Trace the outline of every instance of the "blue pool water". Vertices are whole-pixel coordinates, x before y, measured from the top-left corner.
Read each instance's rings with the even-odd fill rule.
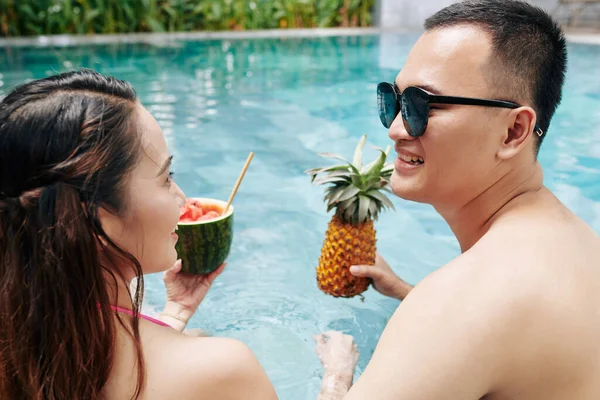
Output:
[[[334,299],[317,291],[314,270],[329,217],[324,208],[321,189],[312,186],[303,170],[329,163],[315,154],[326,150],[350,157],[359,137],[366,132],[370,144],[386,147],[390,142],[376,115],[375,83],[394,79],[418,33],[351,37],[219,40],[164,43],[42,48],[0,48],[0,96],[22,81],[84,66],[133,82],[143,102],[163,127],[173,154],[177,181],[187,194],[226,199],[250,150],[256,155],[236,197],[235,240],[227,269],[216,283],[190,324],[218,335],[236,338],[249,345],[271,378],[281,399],[300,400],[316,398],[320,384],[321,365],[314,351],[312,335],[332,328],[354,335],[361,354],[356,376],[364,370],[380,334],[398,302],[368,290],[363,303],[358,299]],[[539,156],[546,172],[546,184],[570,207],[600,233],[600,74],[600,47],[572,44],[565,97]],[[459,253],[458,246],[448,228],[431,207],[392,199],[398,211],[386,213],[377,224],[379,249],[400,276],[414,284]],[[147,277],[146,309],[159,309],[165,296],[160,275]]]

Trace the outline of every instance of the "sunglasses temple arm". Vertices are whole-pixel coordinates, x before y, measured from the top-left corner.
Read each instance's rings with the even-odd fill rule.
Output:
[[[495,107],[508,108],[516,108],[520,105],[511,102],[498,100],[494,100],[471,98],[448,96],[429,95],[429,103],[446,104],[466,105],[483,106]]]

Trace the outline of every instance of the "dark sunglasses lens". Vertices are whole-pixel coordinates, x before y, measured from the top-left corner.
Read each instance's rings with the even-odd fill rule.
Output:
[[[429,104],[427,94],[418,89],[413,87],[409,87],[403,92],[401,100],[403,121],[405,128],[409,134],[414,137],[422,136],[425,131],[428,119],[429,111]]]
[[[384,127],[389,128],[394,120],[398,113],[397,102],[397,98],[393,86],[388,83],[379,83],[377,89],[377,100],[379,116],[382,123]]]

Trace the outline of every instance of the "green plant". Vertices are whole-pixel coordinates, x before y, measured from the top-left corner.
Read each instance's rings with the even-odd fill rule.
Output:
[[[261,29],[352,26],[370,26],[374,0],[0,0],[0,36],[18,36],[60,34],[104,34],[139,32],[163,32],[232,29],[236,30]]]

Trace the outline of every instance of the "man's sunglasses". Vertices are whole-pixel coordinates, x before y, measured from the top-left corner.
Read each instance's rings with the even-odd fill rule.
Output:
[[[386,82],[378,83],[377,90],[378,108],[380,120],[384,126],[389,129],[399,112],[401,112],[404,126],[409,135],[413,137],[419,137],[423,135],[427,127],[430,110],[430,104],[444,104],[467,105],[491,107],[508,108],[513,109],[521,106],[517,103],[506,101],[459,97],[434,95],[420,88],[411,86],[406,88],[402,94],[398,93],[395,86]],[[535,131],[541,137],[543,132],[536,124]]]

